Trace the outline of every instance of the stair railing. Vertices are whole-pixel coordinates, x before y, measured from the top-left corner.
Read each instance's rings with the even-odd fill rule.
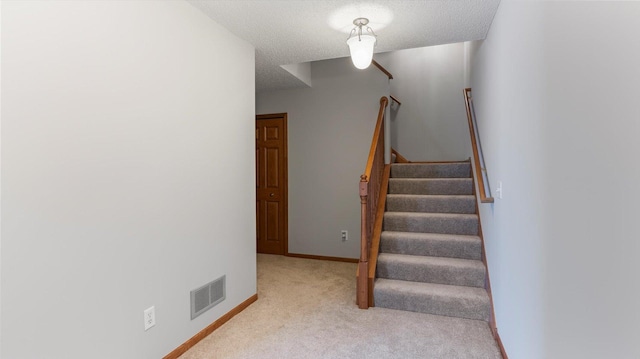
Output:
[[[409,163],[412,162],[407,159],[396,150],[393,148],[391,148],[391,152],[395,157],[395,162],[398,163]]]
[[[466,107],[470,134],[474,160],[475,173],[475,177],[478,184],[481,203],[493,203],[494,199],[491,195],[489,184],[488,177],[478,130],[473,103],[471,91],[471,88],[464,88],[464,94]]]
[[[386,108],[388,104],[388,98],[383,96],[380,100],[380,107],[369,154],[364,174],[361,176],[359,184],[359,193],[361,201],[361,237],[360,256],[358,268],[357,293],[357,302],[360,309],[367,309],[369,306],[369,286],[368,277],[369,257],[371,246],[371,241],[378,202],[381,183],[385,164],[384,157],[384,124]]]
[[[385,68],[376,61],[374,60],[372,60],[372,64],[385,74],[389,79],[389,80],[393,79],[393,75]]]

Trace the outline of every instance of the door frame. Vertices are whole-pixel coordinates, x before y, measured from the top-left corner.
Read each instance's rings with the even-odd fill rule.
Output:
[[[283,119],[283,125],[284,147],[283,149],[284,153],[283,166],[284,172],[282,186],[282,201],[284,216],[283,220],[284,224],[283,237],[283,256],[289,256],[288,245],[288,127],[287,125],[288,113],[274,113],[272,114],[264,114],[256,115],[256,121],[261,120]],[[259,227],[255,229],[258,231]]]

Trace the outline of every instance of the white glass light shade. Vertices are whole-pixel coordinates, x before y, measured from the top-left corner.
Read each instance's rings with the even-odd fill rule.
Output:
[[[356,68],[361,69],[365,69],[371,64],[372,60],[374,46],[376,42],[376,38],[374,36],[367,34],[363,34],[358,37],[357,35],[352,37],[347,40],[347,43],[350,49],[351,58],[353,63]]]

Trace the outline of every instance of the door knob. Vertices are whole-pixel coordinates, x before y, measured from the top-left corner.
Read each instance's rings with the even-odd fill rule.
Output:
[[[275,193],[269,193],[271,194],[268,196],[273,197],[275,196]]]

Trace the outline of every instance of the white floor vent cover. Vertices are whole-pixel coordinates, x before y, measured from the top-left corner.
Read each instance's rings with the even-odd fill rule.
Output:
[[[226,295],[226,275],[206,284],[201,287],[191,291],[191,318],[192,320],[219,303],[225,299]]]

